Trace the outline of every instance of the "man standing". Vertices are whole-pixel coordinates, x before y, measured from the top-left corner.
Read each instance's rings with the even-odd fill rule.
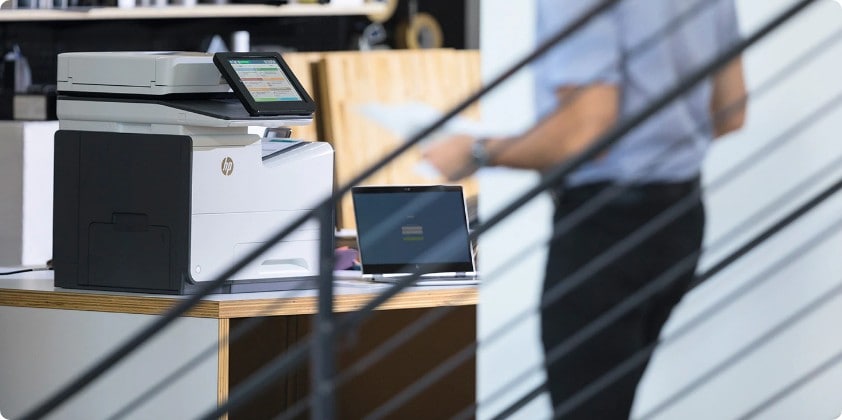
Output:
[[[582,166],[556,187],[556,224],[594,197],[617,184],[624,187],[621,194],[569,230],[558,232],[550,247],[544,281],[544,301],[542,309],[542,338],[547,360],[548,389],[556,409],[589,384],[642,349],[654,344],[673,307],[678,303],[693,278],[695,267],[684,271],[668,287],[577,348],[553,362],[552,350],[585,326],[690,255],[698,258],[704,226],[704,209],[698,191],[701,164],[711,140],[740,128],[745,118],[745,91],[741,60],[737,59],[638,127],[602,155]],[[540,122],[518,137],[477,139],[458,135],[432,145],[425,152],[425,157],[451,180],[466,175],[486,164],[544,171],[580,153],[619,121],[638,113],[671,87],[740,40],[733,0],[621,0],[616,6],[596,18],[541,59],[534,67]],[[556,299],[551,299],[554,288],[676,203],[685,199],[693,200],[692,207],[632,249],[601,267],[578,287]],[[635,390],[645,368],[645,363],[563,417],[581,419],[626,419],[630,416]],[[537,32],[540,39],[551,36],[602,0],[538,0]]]

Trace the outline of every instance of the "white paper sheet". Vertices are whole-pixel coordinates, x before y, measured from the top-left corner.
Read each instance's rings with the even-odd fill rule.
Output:
[[[371,120],[394,134],[402,141],[406,141],[442,117],[443,113],[437,109],[427,104],[419,102],[409,102],[401,104],[391,104],[369,103],[359,107],[360,114]],[[429,144],[445,137],[459,134],[480,137],[488,136],[492,133],[485,129],[482,123],[457,116],[450,120],[440,129],[436,131],[419,143],[422,148]],[[415,172],[424,177],[436,180],[442,176],[435,167],[426,161],[421,161],[414,167]]]

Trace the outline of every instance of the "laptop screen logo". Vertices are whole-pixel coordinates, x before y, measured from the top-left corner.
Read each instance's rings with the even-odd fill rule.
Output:
[[[418,242],[424,240],[424,231],[423,226],[417,225],[405,225],[401,226],[401,230],[402,238],[404,242]]]

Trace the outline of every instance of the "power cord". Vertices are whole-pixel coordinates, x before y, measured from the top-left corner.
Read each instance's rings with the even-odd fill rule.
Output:
[[[17,274],[21,273],[37,271],[47,271],[52,270],[52,268],[46,267],[35,267],[37,268],[32,268],[17,270],[16,271],[4,272],[0,273],[0,276]]]
[[[42,271],[46,271],[53,270],[52,260],[48,260],[45,267],[39,267],[29,268],[17,270],[6,272],[0,272],[0,276],[10,275],[28,272]]]

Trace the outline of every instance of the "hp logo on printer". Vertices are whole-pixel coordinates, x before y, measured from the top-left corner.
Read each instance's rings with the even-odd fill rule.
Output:
[[[228,157],[227,157],[222,161],[221,168],[223,175],[228,176],[229,176],[233,173],[234,167],[234,162],[232,158]]]

